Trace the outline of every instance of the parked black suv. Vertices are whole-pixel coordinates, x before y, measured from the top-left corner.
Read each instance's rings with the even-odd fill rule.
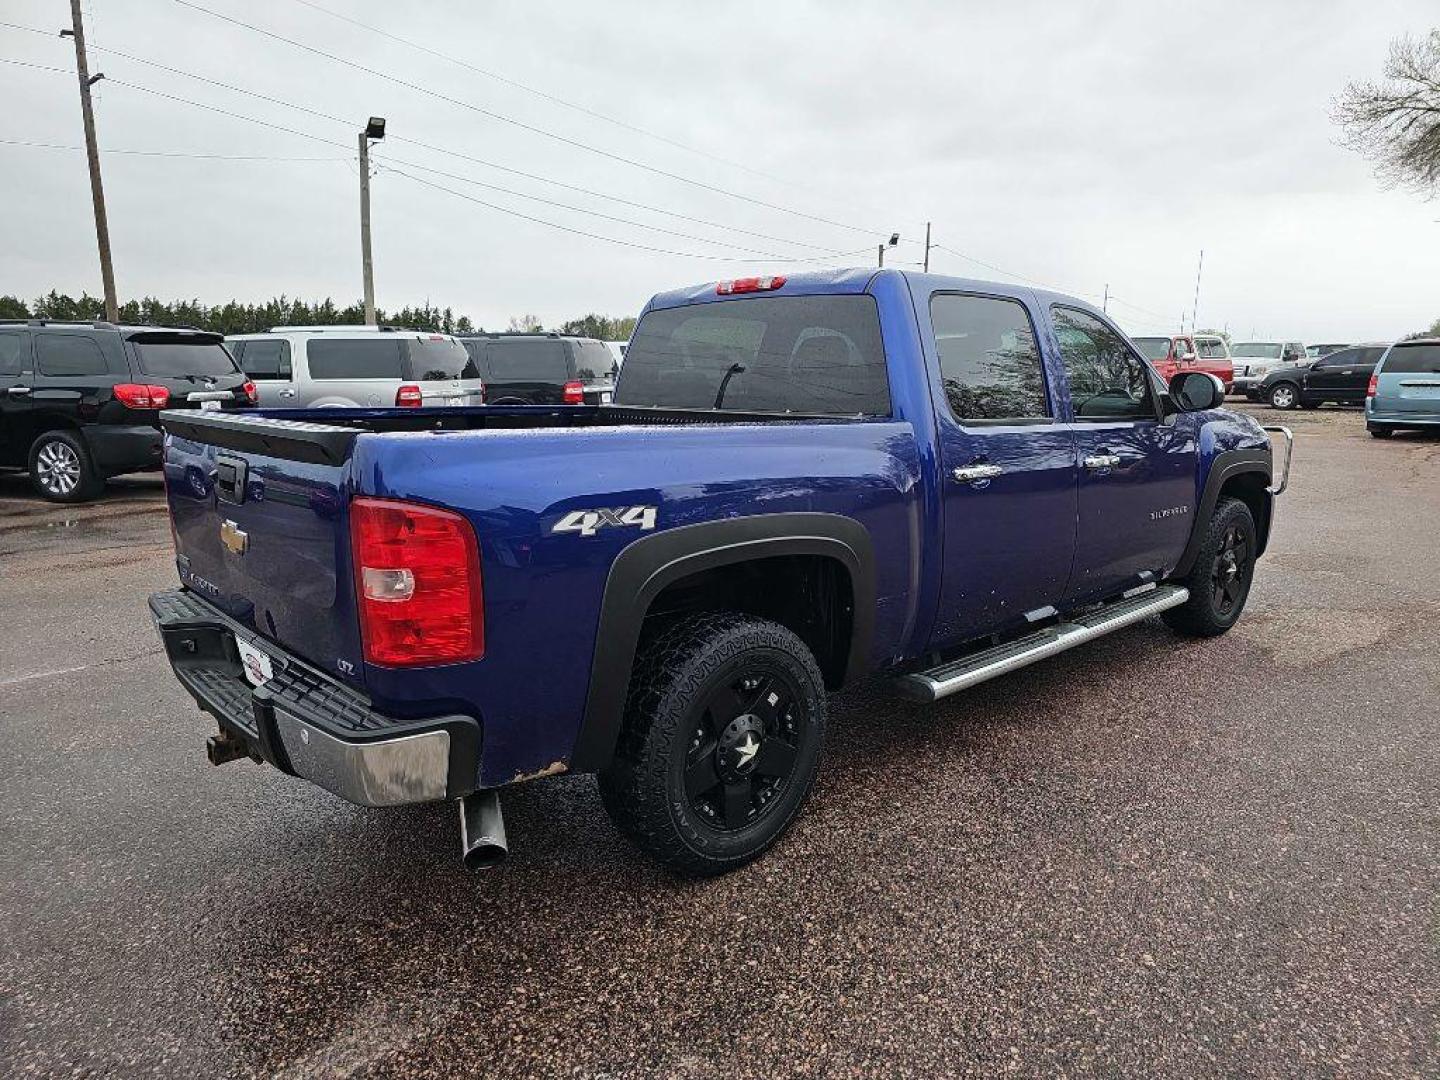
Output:
[[[251,408],[256,401],[255,385],[242,373],[217,334],[187,329],[33,319],[0,322],[0,468],[28,469],[35,488],[45,498],[59,502],[80,502],[97,496],[108,476],[160,467],[161,438],[157,415],[162,408]]]
[[[477,365],[486,389],[486,404],[609,404],[613,395],[615,368],[614,356],[601,340],[555,334],[496,333],[459,339]]]
[[[1363,405],[1371,375],[1387,347],[1386,342],[1363,345],[1349,346],[1315,359],[1276,367],[1266,374],[1256,389],[1256,396],[1277,409],[1312,408],[1328,402]]]

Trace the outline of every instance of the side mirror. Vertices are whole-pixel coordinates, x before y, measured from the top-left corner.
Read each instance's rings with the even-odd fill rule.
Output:
[[[1223,385],[1217,377],[1204,372],[1187,372],[1175,375],[1170,381],[1168,387],[1168,396],[1175,410],[1182,412],[1202,411],[1219,407],[1223,401]]]

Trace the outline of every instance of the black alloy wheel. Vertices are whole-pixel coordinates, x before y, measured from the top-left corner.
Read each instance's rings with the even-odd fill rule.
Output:
[[[754,824],[774,809],[795,771],[799,746],[806,722],[802,711],[796,708],[799,693],[783,673],[754,664],[737,677],[717,687],[707,699],[690,738],[684,773],[685,795],[693,811],[719,832],[732,832]]]

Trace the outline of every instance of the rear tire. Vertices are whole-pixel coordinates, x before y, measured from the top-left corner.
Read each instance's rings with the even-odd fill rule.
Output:
[[[32,444],[29,455],[29,472],[32,484],[40,495],[50,501],[62,503],[76,503],[90,500],[99,495],[104,485],[103,479],[96,474],[89,450],[76,433],[64,430],[45,432]]]
[[[720,874],[759,857],[788,828],[809,795],[816,772],[826,724],[827,702],[822,675],[811,652],[792,631],[767,619],[734,612],[712,612],[689,617],[660,633],[636,658],[615,758],[599,776],[600,797],[613,821],[637,846],[675,872],[698,876]]]
[[[1247,600],[1253,578],[1257,546],[1255,525],[1249,508],[1238,499],[1224,498],[1218,503],[1207,526],[1195,563],[1186,577],[1176,582],[1186,586],[1191,594],[1186,603],[1162,613],[1162,619],[1178,634],[1193,637],[1213,637],[1226,632],[1238,619]]]
[[[1373,438],[1391,438],[1395,433],[1395,428],[1388,426],[1371,424],[1366,427]]]

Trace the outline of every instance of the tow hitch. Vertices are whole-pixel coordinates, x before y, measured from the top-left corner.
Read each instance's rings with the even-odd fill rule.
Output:
[[[212,765],[217,766],[251,756],[248,746],[245,740],[222,728],[218,734],[208,737],[206,745],[206,755]]]

